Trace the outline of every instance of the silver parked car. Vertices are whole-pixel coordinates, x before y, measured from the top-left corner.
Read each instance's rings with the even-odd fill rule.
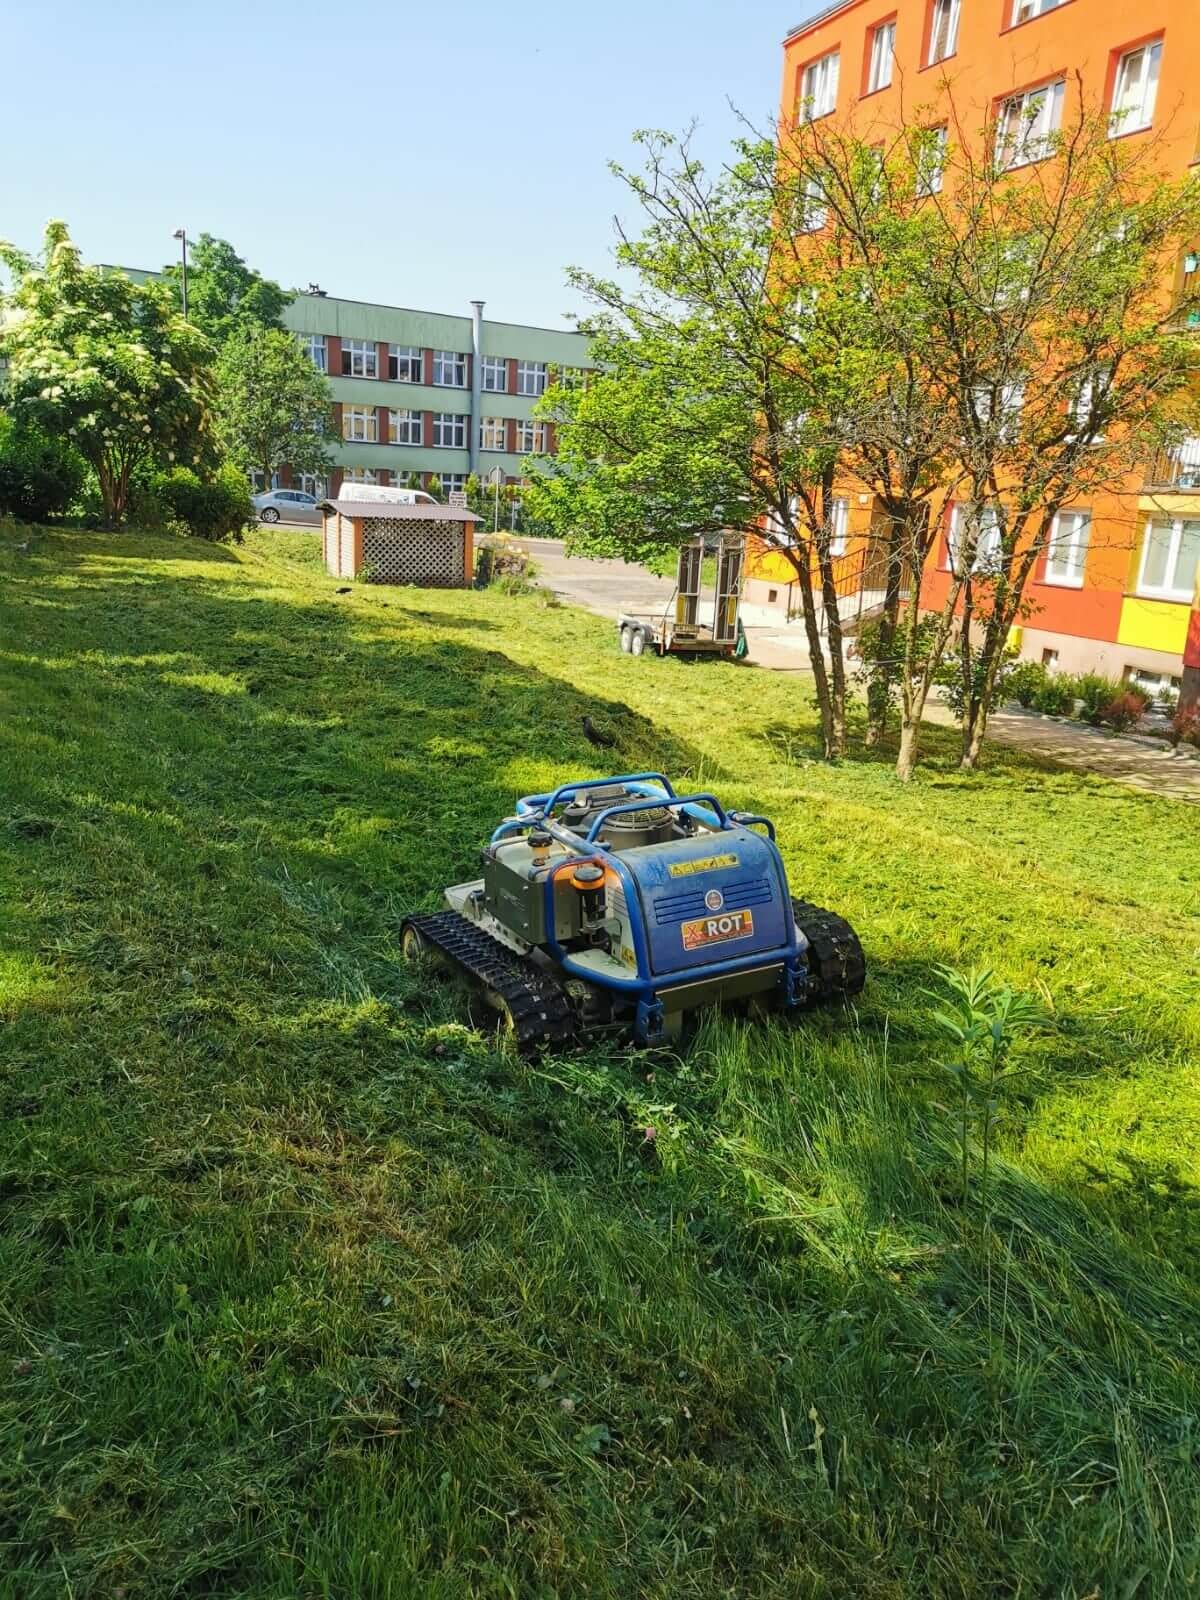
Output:
[[[287,489],[276,489],[252,496],[252,502],[261,520],[265,523],[287,522],[319,525],[321,521],[318,501],[314,496],[300,491]]]

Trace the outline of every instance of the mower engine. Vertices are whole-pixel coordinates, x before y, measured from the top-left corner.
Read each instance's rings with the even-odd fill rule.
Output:
[[[743,999],[762,1009],[793,1011],[857,994],[866,980],[863,953],[855,933],[843,919],[790,895],[772,824],[765,817],[726,811],[711,793],[679,796],[661,773],[576,781],[546,795],[527,796],[497,829],[482,854],[482,878],[446,889],[446,911],[405,919],[402,944],[407,959],[433,957],[464,980],[474,1005],[501,1019],[524,1049],[604,1032],[629,1032],[641,1044],[677,1038],[686,1016],[701,1007]]]

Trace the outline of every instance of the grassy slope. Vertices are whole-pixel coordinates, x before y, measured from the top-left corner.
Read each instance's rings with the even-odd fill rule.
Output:
[[[789,675],[621,658],[603,621],[527,599],[358,588],[338,598],[303,534],[260,538],[235,554],[182,542],[59,534],[23,554],[0,542],[0,1337],[10,1362],[0,1400],[3,1596],[629,1596],[1186,1595],[1200,1582],[1197,982],[1198,813],[995,751],[980,777],[959,778],[947,743],[908,790],[865,756],[831,770],[811,761],[811,719]],[[661,767],[776,817],[796,891],[844,910],[863,931],[873,975],[860,1012],[798,1028],[711,1024],[684,1066],[600,1051],[525,1067],[494,1051],[396,962],[397,916],[471,871],[479,843],[516,794],[597,769],[577,726],[581,710],[620,730],[625,765]],[[990,1259],[955,1203],[953,1143],[930,1068],[928,965],[979,960],[1053,997],[1062,1026],[1035,1054],[1027,1099],[1004,1133]]]

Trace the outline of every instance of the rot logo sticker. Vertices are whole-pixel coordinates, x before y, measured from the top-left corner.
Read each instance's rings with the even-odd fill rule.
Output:
[[[739,909],[686,921],[681,926],[684,949],[690,951],[714,943],[743,939],[752,936],[754,931],[752,912],[748,909]]]

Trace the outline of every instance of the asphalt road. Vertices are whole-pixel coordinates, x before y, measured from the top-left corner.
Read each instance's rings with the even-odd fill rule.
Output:
[[[675,588],[674,579],[659,578],[638,565],[618,560],[598,560],[566,556],[562,541],[519,537],[517,543],[528,549],[537,569],[538,580],[562,599],[614,619],[622,611],[662,611],[671,601]]]

